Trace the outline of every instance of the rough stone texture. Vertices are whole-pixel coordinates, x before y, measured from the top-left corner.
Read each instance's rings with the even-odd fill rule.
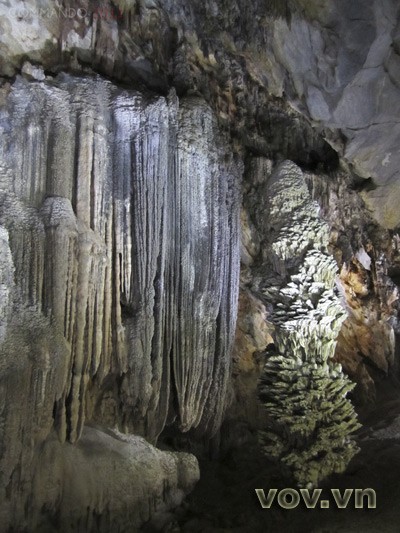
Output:
[[[324,478],[334,472],[342,472],[356,452],[356,448],[349,435],[358,427],[354,410],[349,400],[344,399],[348,391],[354,387],[343,374],[340,365],[332,361],[335,351],[337,338],[345,318],[345,311],[340,302],[335,285],[338,272],[337,264],[328,251],[329,227],[319,216],[320,209],[309,193],[303,173],[295,164],[285,161],[271,172],[271,162],[260,159],[254,162],[252,169],[254,174],[253,183],[262,183],[257,192],[263,200],[254,203],[252,217],[259,234],[263,235],[261,268],[253,274],[251,288],[272,307],[268,318],[275,325],[273,355],[268,357],[261,379],[259,390],[268,417],[267,426],[261,433],[262,444],[267,454],[278,458],[291,472],[299,485],[317,485]]]
[[[243,444],[265,421],[254,397],[266,347],[271,344],[273,307],[282,296],[278,290],[267,296],[260,290],[290,284],[291,267],[280,255],[287,246],[291,253],[307,248],[307,235],[297,235],[286,222],[289,241],[276,243],[272,255],[266,239],[275,237],[257,230],[255,222],[264,209],[264,176],[271,174],[273,162],[289,159],[314,172],[305,176],[321,212],[313,211],[310,232],[321,231],[321,215],[328,221],[323,233],[340,268],[342,294],[348,315],[339,332],[335,358],[358,384],[354,396],[368,403],[399,373],[398,289],[400,275],[398,161],[399,6],[396,0],[325,0],[209,0],[205,2],[136,0],[55,2],[48,0],[0,0],[0,343],[0,398],[7,398],[0,411],[0,487],[7,498],[20,502],[13,512],[24,518],[26,495],[30,494],[31,464],[41,446],[53,446],[53,427],[61,438],[75,443],[77,456],[86,420],[156,439],[166,425],[196,438],[216,433],[229,400],[222,437]],[[242,168],[231,153],[243,155],[245,175],[245,205],[242,211],[241,292],[233,366],[229,358],[234,329],[238,275],[238,203],[236,182]],[[302,298],[297,309],[314,318],[314,310]],[[362,198],[378,223],[395,231],[382,231],[367,213]],[[231,145],[219,134],[219,128],[230,134]],[[53,447],[63,455],[70,443]]]
[[[359,404],[367,404],[378,400],[377,389],[379,383],[398,375],[396,340],[399,334],[398,311],[399,302],[398,295],[397,275],[399,260],[398,234],[380,229],[365,210],[358,193],[353,190],[346,173],[337,172],[329,180],[327,176],[312,174],[307,174],[307,179],[314,198],[318,201],[321,208],[321,215],[330,227],[330,248],[340,268],[339,288],[347,311],[347,316],[339,334],[335,355],[335,359],[342,364],[346,372],[358,385],[354,392],[354,397]]]
[[[282,113],[282,105],[273,98],[284,98],[298,111],[333,145],[359,176],[373,180],[374,187],[368,187],[361,194],[378,222],[388,228],[395,228],[400,222],[397,206],[400,196],[397,180],[399,162],[397,154],[400,133],[398,100],[400,63],[399,46],[399,7],[396,0],[358,0],[350,5],[344,0],[311,1],[295,0],[254,1],[250,7],[245,0],[211,0],[205,3],[176,1],[154,2],[134,0],[115,3],[81,0],[70,5],[53,3],[48,0],[19,2],[2,1],[0,8],[1,40],[0,75],[11,76],[22,68],[25,60],[42,64],[47,70],[90,68],[111,77],[166,92],[171,81],[179,92],[200,91],[217,111],[221,122],[237,131],[248,146],[269,155],[283,150],[285,157],[302,159],[309,163],[330,154],[307,124],[300,125],[294,113]],[[312,154],[301,155],[299,148],[313,145]],[[277,131],[284,125],[291,134]],[[33,68],[24,69],[32,75]],[[276,125],[275,135],[270,135]]]
[[[368,364],[388,377],[390,369],[394,369],[395,361],[395,332],[398,327],[395,316],[398,299],[398,291],[389,281],[384,285],[387,298],[383,299],[379,293],[380,287],[369,268],[365,268],[355,259],[350,263],[349,269],[345,263],[342,268],[340,277],[344,291],[349,316],[345,322],[339,336],[336,357],[344,366],[348,374],[356,381],[362,385],[361,395],[364,402],[376,400],[376,389],[373,378],[368,370]],[[377,268],[378,276],[383,276],[382,259],[377,261]],[[380,306],[378,302],[383,302]]]
[[[265,349],[273,343],[272,333],[274,328],[269,320],[268,313],[264,304],[250,292],[242,279],[241,289],[239,293],[239,300],[236,335],[232,355],[232,374],[229,406],[226,412],[221,430],[221,451],[236,449],[240,447],[248,448],[255,439],[258,430],[265,426],[266,420],[266,414],[258,398],[257,385],[265,363]]]
[[[19,531],[72,531],[81,532],[136,531],[143,523],[162,515],[168,510],[180,504],[184,496],[192,490],[199,477],[198,461],[190,454],[160,451],[148,443],[144,438],[122,434],[115,430],[103,430],[85,426],[82,437],[76,445],[61,443],[54,433],[32,454],[29,465],[31,478],[25,477],[22,484],[16,471],[11,475],[6,494],[2,502],[0,515],[4,529],[12,517],[12,527]]]
[[[32,477],[30,462],[54,427],[61,442],[78,443],[86,422],[94,419],[100,426],[115,427],[155,440],[168,422],[183,431],[196,430],[199,435],[212,436],[220,426],[225,409],[231,365],[230,354],[235,332],[239,271],[239,166],[228,152],[228,145],[219,132],[211,110],[200,97],[188,97],[179,102],[173,91],[166,97],[148,97],[138,92],[121,89],[99,78],[61,75],[56,79],[32,82],[20,77],[7,90],[7,100],[0,109],[0,140],[1,310],[1,428],[1,501],[18,499],[18,509],[5,508],[2,524],[31,519],[26,502]],[[54,448],[52,468],[62,467],[56,461],[69,447]],[[48,493],[50,510],[57,509],[57,501]],[[114,500],[110,501],[110,512],[117,512]]]
[[[39,454],[34,480],[32,497],[29,503],[34,517],[29,524],[30,530],[42,531],[50,527],[57,531],[90,532],[137,531],[143,523],[161,518],[166,511],[179,505],[186,494],[191,491],[199,478],[199,470],[197,460],[190,454],[160,451],[149,444],[144,438],[120,433],[115,430],[102,431],[96,428],[86,427],[78,444],[74,447],[68,443],[61,444],[55,436],[46,441]],[[45,506],[46,514],[39,512]],[[49,503],[49,494],[52,499]],[[49,515],[52,520],[49,524]]]

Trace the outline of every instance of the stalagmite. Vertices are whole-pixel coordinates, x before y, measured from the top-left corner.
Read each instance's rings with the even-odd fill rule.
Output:
[[[263,226],[266,237],[266,250],[271,250],[271,262],[275,271],[272,276],[259,279],[259,286],[273,309],[270,319],[276,326],[274,355],[268,358],[259,384],[259,395],[269,418],[268,427],[259,434],[265,454],[278,458],[294,477],[299,486],[316,485],[329,474],[343,471],[358,449],[350,435],[359,427],[353,407],[346,395],[354,386],[342,372],[341,366],[332,361],[336,345],[336,340],[346,315],[335,288],[338,269],[328,250],[329,232],[327,224],[319,218],[318,205],[311,199],[301,170],[291,162],[283,162],[274,171],[267,181],[265,196],[266,205],[259,223]]]

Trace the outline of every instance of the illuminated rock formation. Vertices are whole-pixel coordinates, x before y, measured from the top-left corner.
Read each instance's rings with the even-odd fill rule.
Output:
[[[87,421],[143,435],[154,442],[168,421],[184,432],[194,429],[197,433],[212,436],[220,425],[225,408],[230,367],[230,353],[235,330],[239,269],[239,216],[238,169],[208,107],[201,98],[191,97],[179,102],[172,91],[168,97],[148,98],[137,92],[120,89],[98,78],[75,79],[65,75],[49,82],[28,82],[20,77],[13,86],[2,114],[1,222],[2,226],[1,291],[2,380],[17,366],[22,370],[2,389],[2,426],[6,434],[1,459],[4,472],[15,472],[19,482],[28,482],[32,472],[26,467],[54,426],[61,441],[78,442]],[[20,391],[9,390],[16,379]],[[9,476],[5,475],[1,491],[5,491]]]
[[[338,297],[336,285],[338,272],[337,265],[328,252],[329,232],[328,225],[319,218],[319,205],[311,199],[301,170],[290,162],[283,162],[267,178],[262,216],[258,223],[263,226],[267,241],[264,245],[270,268],[269,278],[259,280],[259,288],[274,308],[269,318],[276,327],[274,338],[274,352],[266,361],[259,388],[260,398],[266,409],[268,429],[261,432],[262,447],[268,455],[278,458],[291,472],[299,485],[314,485],[333,472],[343,472],[357,449],[350,435],[359,425],[352,405],[346,395],[354,386],[342,372],[340,365],[332,361],[335,351],[337,337],[346,314]]]

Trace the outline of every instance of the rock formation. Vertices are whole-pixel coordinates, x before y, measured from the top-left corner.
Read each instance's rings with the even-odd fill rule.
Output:
[[[87,420],[156,439],[168,420],[185,432],[192,428],[211,437],[219,427],[224,412],[230,368],[230,351],[235,329],[239,267],[238,216],[238,169],[208,107],[200,98],[188,98],[179,103],[172,92],[168,97],[146,98],[138,92],[118,89],[100,78],[73,78],[65,74],[50,82],[17,80],[10,89],[2,114],[1,224],[3,233],[2,270],[3,303],[2,312],[2,362],[4,385],[2,426],[7,437],[2,456],[5,472],[13,471],[20,482],[27,474],[19,456],[36,454],[54,426],[61,441],[78,442]],[[7,374],[14,374],[19,367],[17,379],[24,389],[11,392]],[[30,405],[31,416],[28,427],[21,405]],[[24,432],[20,451],[14,444]],[[4,476],[4,492],[10,476]]]
[[[312,201],[301,170],[290,162],[284,162],[269,176],[265,177],[264,206],[256,208],[257,224],[268,238],[268,274],[260,279],[255,278],[255,290],[261,291],[273,307],[270,320],[276,327],[274,355],[269,357],[261,376],[260,395],[270,420],[269,429],[261,432],[263,447],[268,454],[280,459],[292,472],[298,484],[315,486],[331,473],[344,471],[357,449],[350,433],[359,427],[351,402],[344,397],[355,386],[343,375],[340,365],[332,362],[336,346],[336,340],[345,317],[345,311],[336,293],[337,265],[328,252],[329,232],[327,224],[318,217],[318,203]],[[261,161],[255,167],[256,172],[268,171],[269,165]]]
[[[165,517],[193,487],[199,476],[196,458],[176,451],[182,444],[186,451],[225,453],[235,447],[253,445],[257,432],[271,422],[277,390],[289,364],[323,381],[334,397],[352,388],[344,374],[357,384],[350,397],[362,412],[369,412],[388,382],[396,392],[399,367],[398,281],[400,272],[398,167],[399,119],[399,6],[395,0],[326,0],[209,0],[205,2],[173,0],[80,0],[69,2],[2,0],[0,10],[0,520],[6,530],[128,531],[145,523],[160,529]],[[354,450],[345,440],[355,426],[352,405],[346,400],[326,417],[324,428],[349,452],[343,467]],[[296,462],[299,482],[308,477],[306,461]],[[257,393],[261,374],[268,409],[264,410]],[[338,467],[335,457],[331,465],[312,477],[312,483]],[[285,391],[285,418],[292,408]],[[173,442],[175,452],[157,449]],[[309,384],[300,390],[305,402]]]

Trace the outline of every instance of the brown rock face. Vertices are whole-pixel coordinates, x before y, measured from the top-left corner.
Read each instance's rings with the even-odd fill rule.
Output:
[[[360,385],[360,391],[364,401],[370,401],[376,399],[374,380],[370,372],[369,367],[387,376],[395,364],[395,333],[391,324],[395,317],[398,294],[397,288],[390,284],[385,286],[385,300],[382,299],[383,294],[379,294],[379,280],[370,269],[369,262],[364,267],[355,257],[348,266],[344,264],[341,271],[340,280],[343,287],[349,316],[343,325],[338,340],[336,355],[337,360],[341,362],[349,375]],[[384,273],[378,271],[378,276]]]
[[[239,302],[236,335],[232,355],[232,379],[231,383],[232,389],[229,408],[226,413],[222,430],[223,446],[237,448],[237,440],[242,438],[244,444],[250,435],[262,427],[265,421],[265,413],[258,399],[257,387],[260,376],[265,363],[265,349],[273,343],[272,333],[273,329],[272,325],[268,320],[268,313],[264,304],[251,293],[244,285],[239,294]]]
[[[309,183],[315,197],[321,205],[321,214],[328,222],[330,229],[330,242],[331,250],[340,268],[338,283],[344,305],[348,315],[339,334],[335,355],[335,359],[342,364],[346,372],[358,385],[353,394],[356,401],[365,405],[377,399],[377,387],[382,389],[382,383],[396,381],[398,376],[398,365],[396,361],[396,337],[398,333],[398,291],[395,274],[399,256],[396,234],[382,229],[373,221],[356,192],[349,189],[349,178],[344,174],[338,174],[334,183],[328,183],[324,178],[314,175],[309,177]]]

